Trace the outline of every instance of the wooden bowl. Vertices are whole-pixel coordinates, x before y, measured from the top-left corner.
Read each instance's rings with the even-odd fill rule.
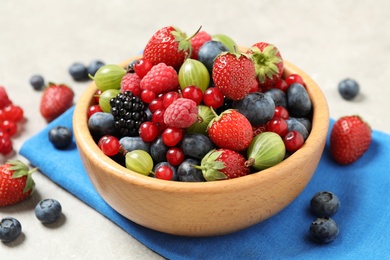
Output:
[[[275,166],[254,174],[239,178],[221,181],[194,183],[159,180],[130,171],[103,154],[94,141],[88,129],[87,120],[87,109],[93,102],[93,96],[97,88],[94,83],[90,84],[78,101],[73,115],[73,129],[80,155],[87,173],[97,191],[108,204],[123,216],[136,223],[155,230],[175,235],[192,236],[210,236],[231,233],[251,226],[273,216],[290,204],[301,192],[307,185],[316,169],[323,151],[329,126],[329,114],[326,99],[317,84],[304,72],[292,64],[285,62],[285,75],[296,73],[302,76],[307,86],[307,90],[313,105],[312,130],[303,147],[288,158]],[[120,64],[124,67],[128,65],[130,61],[141,57],[137,56]]]

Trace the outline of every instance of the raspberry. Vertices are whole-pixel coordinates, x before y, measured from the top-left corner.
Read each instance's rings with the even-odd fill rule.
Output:
[[[133,73],[126,73],[122,79],[121,84],[121,92],[123,93],[127,91],[131,91],[134,95],[135,96],[139,97],[141,93],[140,83],[141,79],[140,78],[137,74]]]
[[[1,86],[0,87],[0,109],[2,109],[7,106],[11,104],[12,104],[12,103],[8,96],[5,88]]]
[[[198,54],[199,50],[204,43],[208,41],[212,40],[212,38],[208,33],[204,31],[201,31],[195,35],[190,41],[193,49],[192,48],[191,58],[194,59],[198,59]]]
[[[175,128],[186,128],[192,125],[197,120],[198,110],[197,106],[195,101],[185,98],[179,98],[172,103],[165,111],[164,116],[164,121],[167,126]]]
[[[168,66],[164,63],[159,63],[151,68],[151,69],[142,79],[140,83],[141,90],[150,90],[157,94],[166,92],[177,89],[179,85],[178,76],[176,70],[172,66]]]

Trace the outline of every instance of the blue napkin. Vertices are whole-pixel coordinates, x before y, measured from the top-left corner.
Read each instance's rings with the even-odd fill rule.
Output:
[[[25,142],[21,148],[20,153],[52,180],[118,225],[135,238],[155,252],[169,259],[385,259],[389,259],[390,245],[390,205],[389,201],[390,193],[390,135],[377,131],[373,131],[373,141],[368,151],[356,162],[348,166],[341,166],[334,162],[329,154],[329,139],[317,169],[312,179],[301,195],[287,207],[275,216],[259,224],[235,233],[222,236],[201,238],[183,237],[166,234],[143,227],[124,218],[103,201],[92,185],[84,169],[75,144],[66,150],[56,150],[48,140],[48,131],[54,126],[63,125],[72,128],[73,107],[61,116],[49,124],[46,128]],[[339,236],[333,243],[322,245],[312,242],[308,236],[308,231],[310,224],[315,218],[309,211],[309,201],[315,193],[322,190],[332,191],[340,198],[341,208],[332,218],[338,223],[340,230]],[[331,119],[331,126],[335,122]]]

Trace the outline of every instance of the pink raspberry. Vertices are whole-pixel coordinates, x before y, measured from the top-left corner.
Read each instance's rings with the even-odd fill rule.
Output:
[[[165,111],[164,116],[164,122],[168,127],[181,128],[186,128],[190,126],[197,121],[198,113],[198,109],[195,101],[185,98],[179,98],[172,103]]]
[[[179,85],[178,76],[176,70],[172,66],[168,66],[164,63],[159,63],[151,68],[151,69],[142,79],[140,83],[141,90],[150,90],[157,94],[166,92],[177,89]]]
[[[121,92],[123,93],[126,91],[131,91],[135,96],[139,97],[141,93],[140,81],[141,81],[140,77],[135,73],[126,73],[123,77],[121,83]]]
[[[204,43],[208,41],[212,40],[212,38],[208,33],[204,31],[199,31],[194,37],[190,39],[191,45],[193,49],[192,48],[191,58],[194,59],[198,59],[198,54],[199,50]]]

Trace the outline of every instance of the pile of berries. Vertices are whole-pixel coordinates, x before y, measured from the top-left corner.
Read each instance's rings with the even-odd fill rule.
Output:
[[[12,102],[9,98],[5,88],[2,86],[0,86],[0,154],[5,155],[9,154],[13,150],[12,137],[17,133],[18,129],[18,123],[20,123],[24,117],[24,112],[22,108],[12,103]]]
[[[176,27],[167,26],[155,33],[145,47],[143,57],[130,63],[126,69],[119,66],[110,64],[102,66],[96,73],[94,78],[97,89],[94,98],[95,102],[88,110],[88,125],[91,133],[99,147],[104,153],[135,172],[167,180],[190,181],[212,181],[240,177],[275,165],[302,147],[311,130],[312,103],[306,90],[305,83],[300,75],[294,74],[283,77],[283,60],[279,51],[274,45],[264,42],[255,43],[248,50],[240,51],[234,41],[226,35],[219,35],[215,38],[203,30],[190,37]],[[123,101],[126,95],[130,96],[129,101]],[[131,118],[131,125],[124,124]],[[125,102],[128,109],[123,109]]]

